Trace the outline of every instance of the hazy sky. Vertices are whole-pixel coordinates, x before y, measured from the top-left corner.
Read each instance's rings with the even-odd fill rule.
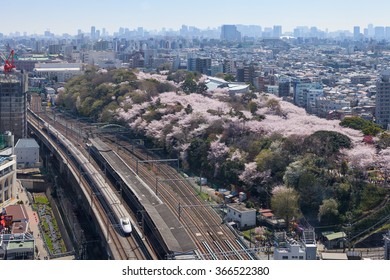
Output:
[[[63,0],[59,1],[45,0],[19,0],[2,3],[0,33],[8,34],[17,31],[32,34],[43,34],[47,29],[56,34],[68,33],[76,34],[78,29],[89,33],[92,24],[98,29],[104,28],[111,33],[118,31],[119,27],[127,27],[131,30],[141,26],[149,30],[159,30],[163,27],[178,30],[182,24],[203,28],[220,26],[224,24],[250,24],[271,27],[275,25],[283,25],[283,31],[290,31],[297,26],[316,26],[323,30],[327,29],[331,31],[340,30],[353,30],[353,26],[357,25],[361,26],[361,30],[371,22],[375,26],[390,26],[390,0],[384,0],[244,0],[112,0]]]

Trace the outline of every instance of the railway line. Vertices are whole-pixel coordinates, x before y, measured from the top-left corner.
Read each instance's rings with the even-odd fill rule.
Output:
[[[75,173],[79,183],[82,187],[86,197],[90,197],[91,201],[90,203],[92,210],[97,212],[96,214],[100,219],[102,224],[102,228],[106,228],[106,241],[114,246],[116,254],[113,258],[117,259],[147,259],[151,257],[150,255],[145,255],[146,250],[141,250],[142,246],[139,245],[140,239],[136,234],[127,235],[122,229],[119,223],[120,218],[129,216],[128,210],[124,206],[118,198],[116,193],[109,187],[104,179],[93,165],[78,148],[78,144],[74,145],[69,139],[73,139],[70,135],[66,138],[52,125],[32,112],[29,112],[28,117],[29,124],[37,129],[41,129],[48,135],[48,140],[52,142],[52,146],[58,146],[62,147],[57,151],[66,159],[66,163]],[[73,138],[76,143],[80,143],[78,139],[74,134]],[[56,127],[60,129],[61,125],[57,122]]]
[[[199,199],[199,196],[191,186],[175,169],[165,164],[156,164],[140,163],[149,160],[160,160],[150,155],[145,155],[144,151],[129,145],[129,143],[109,136],[104,136],[105,142],[109,145],[113,151],[117,150],[123,160],[129,167],[138,172],[140,177],[151,189],[155,189],[156,194],[169,208],[178,218],[198,249],[194,253],[198,258],[205,259],[233,259],[237,260],[252,259],[256,259],[255,254],[245,246],[240,238],[234,235],[228,227],[222,223],[222,219],[219,216],[211,207],[215,207]],[[79,143],[88,137],[86,131],[90,130],[90,126],[84,126],[70,119],[66,119],[66,126],[62,124],[68,137]],[[62,125],[57,113],[56,120],[57,126]],[[89,155],[87,150],[81,149],[85,156]]]
[[[158,160],[149,155],[147,156],[136,148],[128,146],[128,143],[123,143],[119,140],[109,136],[104,138],[106,142],[112,145],[122,145],[121,152],[121,156],[126,162],[131,167],[138,170],[139,174],[146,183],[151,186],[156,185],[156,193],[178,216],[196,244],[198,248],[200,256],[204,259],[256,259],[255,255],[244,246],[243,242],[236,237],[234,235],[227,226],[223,224],[221,219],[212,208],[212,206],[199,199],[199,196],[183,177],[173,168],[165,164],[160,164],[158,168],[158,174],[161,178],[161,180],[156,179],[156,166],[147,166],[144,164],[137,164],[137,161],[154,160]]]

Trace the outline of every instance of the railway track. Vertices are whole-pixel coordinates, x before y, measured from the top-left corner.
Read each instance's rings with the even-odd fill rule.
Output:
[[[120,155],[131,168],[138,171],[140,177],[150,186],[156,186],[156,193],[178,216],[186,228],[204,259],[232,259],[236,260],[247,259],[254,259],[253,255],[243,246],[241,241],[237,243],[237,239],[231,231],[226,226],[222,224],[222,220],[211,207],[212,206],[201,200],[196,192],[176,170],[165,164],[159,164],[158,172],[155,165],[151,167],[146,164],[137,164],[137,160],[157,160],[149,155],[147,156],[143,153],[133,146],[129,147],[128,143],[123,143],[109,136],[104,138],[107,144],[111,145],[114,151],[116,145],[122,145]],[[161,178],[161,180],[156,179],[156,172]]]
[[[98,191],[94,190],[90,187],[90,183],[85,176],[85,174],[80,171],[80,166],[78,166],[71,160],[66,161],[78,175],[78,182],[88,191],[91,202],[91,206],[105,222],[106,228],[106,241],[116,247],[115,251],[119,254],[114,258],[123,260],[130,259],[146,259],[146,258],[139,245],[132,234],[127,237],[120,234],[118,229],[118,225],[112,222],[109,218],[110,213],[107,212],[96,197],[98,195]],[[89,152],[82,148],[80,144],[80,134],[69,132],[65,133],[68,135],[67,139],[74,143],[75,146],[80,146],[79,152],[87,156]],[[50,118],[45,117],[44,120],[49,123],[62,134],[64,131],[64,126],[58,121],[55,122]],[[29,123],[39,129],[42,126],[37,119],[29,115],[28,119]],[[69,159],[69,154],[61,149],[57,150],[64,156],[62,157]],[[49,141],[51,141],[53,146],[57,144],[48,136]],[[100,170],[98,167],[96,170]]]
[[[138,170],[140,177],[150,186],[156,186],[156,194],[168,205],[172,212],[176,213],[199,250],[196,254],[204,259],[232,259],[236,260],[249,259],[254,259],[253,254],[247,250],[226,225],[222,225],[222,220],[216,212],[212,209],[210,205],[201,200],[198,195],[188,182],[173,168],[165,164],[138,164],[137,161],[154,160],[158,160],[155,157],[148,155],[128,143],[109,136],[104,136],[106,143],[110,145],[113,151],[117,151],[127,164],[134,170]],[[90,129],[90,125],[86,125],[71,119],[66,119],[66,126],[62,123],[57,113],[56,118],[57,127],[62,126],[64,133],[76,143],[82,142],[87,136],[85,132]],[[88,151],[82,149],[83,154],[88,155]],[[162,179],[159,182],[157,176]],[[206,248],[204,244],[208,244]]]

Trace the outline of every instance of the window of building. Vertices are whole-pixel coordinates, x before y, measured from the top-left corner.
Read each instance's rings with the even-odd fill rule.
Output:
[[[289,259],[288,256],[282,256],[282,259]]]

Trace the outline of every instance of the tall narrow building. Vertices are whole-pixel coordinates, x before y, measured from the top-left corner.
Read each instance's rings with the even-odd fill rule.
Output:
[[[0,134],[10,130],[14,136],[16,141],[19,139],[27,137],[27,109],[26,111],[27,101],[26,95],[27,89],[27,74],[23,73],[16,73],[14,74],[0,75]]]
[[[390,122],[390,70],[384,70],[379,78],[376,83],[377,91],[376,98],[376,102],[375,115],[376,123],[383,127],[383,128],[387,129]]]

